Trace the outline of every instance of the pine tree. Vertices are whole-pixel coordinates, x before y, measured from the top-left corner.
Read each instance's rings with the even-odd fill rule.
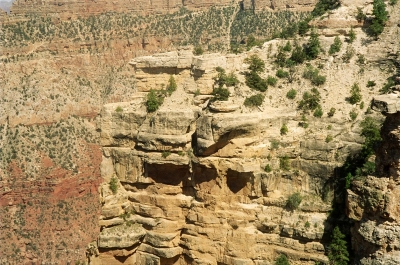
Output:
[[[349,259],[349,254],[346,246],[347,242],[344,240],[345,236],[340,230],[337,226],[333,229],[332,240],[329,246],[329,250],[328,257],[331,265],[348,265]]]
[[[381,0],[374,0],[373,3],[373,12],[374,18],[372,23],[370,27],[371,34],[375,36],[376,37],[382,33],[386,22],[388,20],[386,8],[386,4]]]
[[[319,36],[315,29],[313,29],[311,33],[309,42],[307,44],[306,48],[306,52],[308,59],[316,59],[320,52],[321,48],[320,43]]]

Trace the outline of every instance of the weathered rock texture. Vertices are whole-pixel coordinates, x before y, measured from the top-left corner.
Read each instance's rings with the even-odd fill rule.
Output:
[[[181,8],[186,8],[190,10],[204,10],[213,6],[215,7],[228,6],[232,4],[231,0],[213,1],[208,0],[196,1],[191,0],[189,1],[176,0],[170,1],[163,0],[153,1],[100,1],[80,0],[68,1],[70,0],[54,1],[32,0],[27,1],[23,0],[16,0],[11,9],[11,13],[17,16],[21,14],[42,14],[60,17],[62,20],[93,15],[97,15],[101,13],[110,12],[127,13],[131,12],[143,15],[169,13],[178,11]],[[300,11],[311,11],[316,3],[316,0],[280,0],[276,1],[266,0],[258,0],[254,1],[247,0],[243,1],[235,1],[238,3],[240,2],[244,9],[261,10],[267,8],[272,10],[293,9]]]
[[[105,181],[102,187],[102,213],[100,220],[102,231],[98,240],[98,252],[90,257],[91,264],[120,264],[124,262],[142,264],[272,264],[280,253],[286,254],[294,264],[312,264],[316,261],[326,262],[324,234],[330,227],[327,221],[331,197],[328,185],[335,176],[335,169],[343,163],[344,158],[358,150],[363,140],[359,135],[359,128],[341,119],[319,119],[310,117],[308,121],[314,128],[310,131],[298,126],[301,119],[294,106],[282,100],[281,104],[267,106],[265,102],[260,109],[250,109],[243,106],[243,93],[248,93],[244,84],[231,89],[231,96],[228,102],[214,102],[207,107],[213,87],[212,77],[217,74],[215,67],[220,65],[228,72],[244,72],[248,66],[242,62],[249,54],[233,55],[210,54],[202,56],[194,56],[182,48],[178,51],[136,58],[130,61],[136,74],[138,91],[132,101],[106,104],[101,111],[99,126],[103,149],[102,174]],[[153,113],[147,113],[145,105],[147,92],[152,88],[163,89],[173,75],[179,87],[170,97],[166,97],[160,109]],[[299,209],[292,211],[286,208],[286,199],[295,192],[301,192],[303,199]],[[326,141],[328,123],[333,123],[336,139],[330,143]],[[112,178],[118,179],[118,188],[115,194],[109,189]],[[284,123],[289,127],[289,135],[281,136],[280,129]],[[130,231],[118,241],[113,240],[126,230]],[[286,161],[290,168],[286,172],[280,164]],[[271,95],[278,97],[279,90],[271,88]],[[269,163],[273,172],[265,172],[264,167]],[[328,202],[321,200],[324,195]]]

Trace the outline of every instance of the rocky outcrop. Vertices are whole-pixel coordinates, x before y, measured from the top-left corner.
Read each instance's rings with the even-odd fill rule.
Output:
[[[175,12],[182,8],[186,8],[190,10],[198,11],[207,9],[211,7],[219,7],[232,5],[232,1],[225,0],[216,2],[208,0],[196,1],[183,1],[179,0],[171,1],[160,0],[156,1],[111,1],[98,1],[78,0],[70,1],[66,0],[58,1],[52,1],[34,0],[24,1],[16,0],[11,8],[11,14],[17,16],[27,14],[34,14],[56,16],[64,20],[90,16],[108,12],[129,13],[136,13],[140,15],[157,14],[162,14]],[[301,11],[311,11],[316,3],[316,0],[281,0],[277,1],[265,0],[260,0],[252,1],[247,0],[241,1],[243,8],[250,9],[261,10],[267,8],[273,10],[291,9]]]

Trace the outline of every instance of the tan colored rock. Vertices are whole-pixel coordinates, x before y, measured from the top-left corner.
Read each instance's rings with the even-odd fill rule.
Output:
[[[100,248],[125,248],[130,247],[140,242],[142,238],[146,235],[146,231],[142,226],[133,224],[134,225],[128,225],[124,224],[108,228],[103,229],[99,236],[98,244]]]

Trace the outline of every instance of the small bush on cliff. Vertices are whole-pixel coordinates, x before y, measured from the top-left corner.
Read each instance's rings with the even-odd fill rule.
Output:
[[[253,71],[259,73],[263,71],[264,71],[265,67],[265,62],[260,58],[256,55],[251,55],[251,56],[245,59],[244,62],[248,64],[249,64],[248,70]]]
[[[342,44],[342,43],[339,37],[337,35],[334,40],[334,43],[330,46],[329,53],[331,55],[340,51]]]
[[[288,198],[286,203],[286,207],[291,210],[297,210],[300,205],[302,201],[302,197],[300,193],[298,192],[291,194]]]
[[[283,70],[284,69],[278,69],[276,73],[276,76],[279,78],[287,78],[289,77],[289,73],[288,72]]]
[[[332,240],[329,246],[328,256],[330,263],[330,264],[339,265],[347,265],[349,261],[349,253],[346,245],[347,243],[345,239],[345,235],[342,233],[338,227],[335,227],[332,233]]]
[[[282,135],[286,135],[288,132],[288,128],[286,124],[283,124],[280,130],[280,134]]]
[[[119,106],[114,110],[119,113],[123,112],[123,108]]]
[[[235,86],[239,84],[239,81],[234,73],[226,74],[226,70],[220,67],[216,67],[216,72],[217,70],[218,74],[217,76],[213,78],[215,80],[215,84],[219,86],[219,87],[223,87],[225,84],[227,87],[234,86]]]
[[[246,73],[245,77],[246,79],[246,85],[251,88],[261,92],[265,92],[267,90],[268,86],[267,81],[259,76],[257,72],[253,71],[249,71],[251,72]]]
[[[280,157],[279,161],[280,165],[280,169],[284,170],[285,171],[291,170],[290,169],[290,161],[289,157],[285,155],[284,157]]]
[[[246,107],[261,106],[264,100],[265,96],[262,94],[257,94],[245,99],[244,104]]]
[[[319,105],[319,104],[321,97],[319,91],[315,88],[313,88],[309,93],[308,91],[303,94],[303,98],[299,103],[298,108],[304,111],[313,110],[315,110]]]
[[[169,79],[168,84],[166,88],[166,89],[170,96],[175,90],[176,92],[177,86],[177,85],[174,77],[171,75]]]
[[[230,95],[230,93],[228,89],[221,87],[216,87],[218,88],[214,88],[213,91],[214,99],[212,100],[219,101],[227,101]]]
[[[151,89],[147,96],[147,100],[146,104],[147,110],[148,112],[152,112],[156,111],[160,107],[164,100],[163,95],[159,94],[157,94],[155,90]]]
[[[290,264],[287,257],[285,256],[287,255],[281,254],[277,259],[275,262],[275,265],[290,265]]]
[[[116,194],[118,189],[118,182],[117,178],[113,177],[112,177],[110,181],[109,186],[110,190],[114,193],[112,194]]]
[[[350,92],[350,96],[347,100],[349,103],[354,104],[355,104],[361,101],[362,97],[360,88],[358,84],[359,83],[354,83],[352,87],[351,88]]]
[[[294,99],[296,97],[297,93],[297,92],[296,90],[292,88],[292,89],[287,92],[286,97],[289,99]]]
[[[385,24],[388,19],[388,13],[386,10],[386,5],[383,0],[374,0],[373,3],[373,9],[372,14],[373,12],[374,17],[373,21],[369,28],[370,34],[376,37],[378,37],[383,31]]]
[[[199,56],[197,55],[202,55],[204,52],[203,48],[200,46],[196,46],[193,51],[193,54]]]

